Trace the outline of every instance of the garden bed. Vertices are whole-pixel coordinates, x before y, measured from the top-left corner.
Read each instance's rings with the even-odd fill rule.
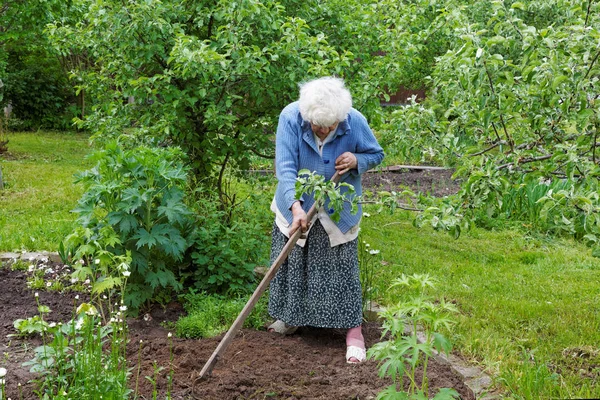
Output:
[[[358,365],[347,365],[343,357],[345,348],[344,331],[325,329],[303,328],[291,337],[283,337],[264,331],[242,330],[216,366],[211,379],[198,385],[195,393],[200,399],[231,399],[363,399],[374,398],[379,391],[388,386],[391,382],[377,378],[377,364],[371,361]],[[139,319],[129,319],[129,333],[128,358],[131,368],[130,384],[133,389],[138,381],[138,394],[144,398],[152,398],[153,385],[145,377],[154,377],[155,367],[163,368],[158,374],[158,398],[164,398],[167,391],[167,375],[173,370],[174,380],[170,393],[175,400],[192,398],[193,383],[203,365],[215,349],[221,337],[197,340],[168,338],[169,331],[162,326],[162,322],[175,320],[184,312],[179,304],[171,303],[165,308],[157,308]],[[26,273],[1,267],[0,280],[4,284],[0,296],[0,347],[5,355],[3,364],[9,370],[6,379],[8,397],[19,399],[37,399],[35,385],[29,381],[35,377],[22,363],[33,358],[33,349],[42,343],[39,338],[23,340],[6,336],[15,333],[12,322],[19,318],[26,318],[37,314],[37,307],[33,291],[26,287]],[[431,360],[427,370],[431,388],[451,387],[457,390],[463,399],[474,399],[472,393],[450,366]],[[67,321],[72,317],[74,306],[82,301],[72,292],[63,293],[39,291],[39,302],[50,307],[49,321]],[[365,337],[368,347],[379,340],[380,330],[377,324],[370,323],[365,326]]]

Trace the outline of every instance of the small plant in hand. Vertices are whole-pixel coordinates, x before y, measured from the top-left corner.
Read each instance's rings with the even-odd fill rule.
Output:
[[[355,190],[353,186],[344,182],[337,184],[331,181],[325,181],[324,176],[319,175],[307,169],[303,169],[298,172],[298,177],[296,181],[296,196],[298,197],[306,193],[310,193],[314,195],[315,203],[318,207],[326,205],[334,210],[330,217],[335,222],[339,221],[340,217],[340,213],[344,206],[344,203],[349,203],[351,208],[351,212],[355,213],[358,212],[358,203],[359,197],[355,195]]]
[[[449,353],[451,349],[451,343],[439,330],[448,330],[454,323],[451,314],[457,312],[455,305],[441,300],[437,301],[427,294],[427,289],[434,288],[435,282],[429,275],[416,274],[409,276],[403,275],[391,285],[390,289],[397,287],[402,287],[402,300],[395,305],[384,310],[379,314],[383,319],[383,338],[389,333],[390,339],[376,344],[368,350],[368,357],[380,361],[379,372],[380,377],[390,377],[394,383],[379,394],[377,399],[425,399],[429,398],[427,371],[428,362],[434,351]],[[458,393],[453,389],[443,388],[433,398],[437,400],[458,398]],[[403,389],[403,379],[406,375],[410,383],[407,391]],[[417,372],[418,368],[422,368],[422,377],[419,383]],[[419,330],[423,331],[424,341],[420,341],[418,335]]]

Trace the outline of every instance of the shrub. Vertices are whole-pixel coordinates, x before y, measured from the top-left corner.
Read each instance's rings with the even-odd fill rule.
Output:
[[[78,222],[84,226],[68,238],[66,246],[78,248],[77,254],[86,258],[86,263],[93,268],[95,264],[91,262],[100,249],[119,255],[131,253],[131,276],[128,283],[125,301],[130,308],[136,310],[159,291],[166,288],[177,290],[182,288],[179,273],[185,253],[193,242],[193,224],[192,211],[185,205],[183,188],[187,178],[180,151],[173,148],[153,148],[142,146],[127,150],[122,150],[117,142],[111,142],[101,151],[96,154],[97,165],[79,176],[78,181],[83,183],[86,190],[75,211],[79,214]]]

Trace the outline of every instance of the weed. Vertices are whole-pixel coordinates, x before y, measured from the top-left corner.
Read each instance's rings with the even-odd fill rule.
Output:
[[[395,305],[384,310],[379,314],[384,318],[382,338],[389,333],[392,339],[375,344],[368,352],[369,357],[380,361],[379,375],[383,378],[388,375],[394,383],[378,395],[378,399],[425,399],[429,398],[427,370],[428,361],[435,351],[448,353],[451,349],[451,344],[447,338],[440,333],[440,329],[448,329],[455,321],[449,316],[457,310],[454,306],[441,300],[437,301],[427,294],[427,290],[435,287],[435,281],[427,275],[420,275],[416,274],[409,276],[403,275],[392,284],[390,288],[401,286],[404,290],[403,295],[405,299]],[[442,389],[434,396],[436,400],[458,398],[458,393],[452,389]],[[405,375],[410,380],[409,390],[405,392],[402,388]],[[419,383],[416,374],[418,367],[422,367],[422,377]],[[418,329],[422,329],[425,339],[421,342],[418,337]]]
[[[247,297],[235,299],[231,299],[220,296],[192,292],[184,296],[186,304],[184,306],[189,315],[179,319],[176,324],[176,332],[177,336],[187,338],[198,338],[215,336],[227,330],[241,311],[246,303],[248,299]],[[245,327],[251,327],[257,329],[263,327],[267,318],[267,301],[264,295],[258,302],[244,324]]]

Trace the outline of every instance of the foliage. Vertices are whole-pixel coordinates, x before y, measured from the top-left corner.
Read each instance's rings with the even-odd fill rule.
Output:
[[[77,274],[93,276],[101,272],[97,292],[113,285],[123,271],[110,272],[97,269],[111,262],[112,253],[118,256],[131,255],[131,273],[125,298],[127,305],[136,310],[161,289],[168,288],[178,290],[182,287],[178,277],[178,270],[186,251],[192,243],[191,235],[193,222],[191,212],[183,201],[183,187],[186,182],[186,171],[181,162],[181,153],[175,148],[160,148],[138,147],[131,150],[124,150],[116,142],[112,142],[94,156],[98,161],[96,167],[81,174],[79,178],[86,190],[75,211],[79,214],[78,220],[82,226],[66,239],[68,247],[77,248],[75,257],[84,260],[86,267],[80,266]]]
[[[68,59],[59,55],[50,44],[44,31],[45,25],[56,20],[75,19],[77,10],[72,1],[42,0],[25,1],[21,0],[5,0],[0,8],[0,74],[4,84],[4,95],[0,102],[0,109],[10,103],[13,108],[11,118],[8,122],[9,127],[21,129],[37,129],[41,127],[48,129],[68,129],[71,125],[71,119],[75,114],[75,103],[73,87],[68,79]]]
[[[449,353],[451,349],[451,344],[447,338],[440,333],[440,329],[448,329],[455,322],[449,315],[457,311],[454,305],[443,300],[436,301],[426,292],[435,286],[436,281],[428,275],[416,275],[407,276],[403,275],[392,283],[391,288],[402,286],[404,300],[386,309],[379,314],[384,318],[382,338],[389,333],[392,339],[375,344],[369,349],[368,356],[380,361],[379,374],[382,378],[388,375],[394,383],[384,391],[378,395],[378,399],[429,399],[427,368],[428,361],[435,351]],[[452,389],[442,389],[433,398],[437,400],[458,398],[458,393]],[[423,374],[420,384],[415,378],[418,366],[422,366]],[[402,390],[404,376],[408,377],[410,384],[407,393]],[[422,342],[417,335],[421,329],[424,336]],[[402,388],[398,392],[398,384]]]
[[[197,293],[193,290],[182,297],[185,301],[184,305],[187,315],[179,319],[176,323],[176,335],[185,338],[195,338],[212,337],[228,330],[247,302],[250,297],[231,298],[227,298],[216,295],[209,295],[205,293]],[[263,327],[268,317],[267,308],[266,297],[263,296],[258,302],[244,323],[244,326],[259,329]]]
[[[37,302],[40,310],[39,319],[45,323],[40,332],[44,344],[34,349],[35,358],[23,364],[33,372],[42,374],[37,380],[40,398],[65,399],[69,398],[88,399],[96,399],[101,397],[126,399],[131,390],[127,387],[127,378],[129,374],[125,357],[127,338],[123,312],[124,307],[114,313],[109,323],[103,324],[97,309],[89,303],[81,303],[74,312],[74,318],[65,324],[47,323],[43,315],[50,310]],[[44,307],[46,312],[41,312]],[[108,351],[104,351],[105,345]]]
[[[424,105],[415,103],[392,114],[389,124],[390,129],[383,133],[386,143],[395,143],[396,150],[412,156],[420,151],[424,160],[449,160],[457,166],[456,176],[464,181],[460,194],[450,208],[458,218],[473,219],[477,210],[484,209],[490,219],[501,214],[503,195],[506,189],[518,181],[528,185],[541,181],[569,181],[569,189],[546,196],[539,200],[545,210],[551,211],[551,223],[557,231],[565,231],[596,243],[599,234],[598,213],[600,205],[594,193],[599,172],[597,150],[598,117],[600,104],[594,91],[600,66],[597,61],[600,54],[597,50],[600,36],[600,20],[597,3],[585,1],[518,2],[494,0],[486,3],[489,9],[479,14],[472,13],[459,2],[449,2],[444,13],[436,17],[435,27],[443,22],[451,44],[449,50],[438,58],[431,77],[432,92]],[[403,132],[400,137],[392,129]]]
[[[335,211],[330,216],[333,221],[337,222],[340,218],[340,213],[343,209],[344,202],[349,202],[351,206],[351,212],[355,213],[359,211],[357,206],[359,199],[355,194],[355,190],[353,186],[345,182],[337,183],[330,181],[326,182],[324,177],[306,169],[298,170],[298,176],[295,187],[297,197],[307,193],[311,194],[315,200],[315,204],[317,208],[326,205]]]
[[[228,222],[229,217],[227,213],[218,209],[218,201],[215,197],[204,194],[193,205],[197,218],[195,237],[191,256],[194,267],[192,271],[184,275],[191,280],[190,284],[197,289],[212,292],[245,292],[252,288],[254,281],[254,268],[262,263],[265,253],[265,236],[261,228],[254,218],[243,218],[244,215],[250,215],[249,205],[240,205],[239,216]],[[204,192],[203,188],[198,188],[197,192]]]

